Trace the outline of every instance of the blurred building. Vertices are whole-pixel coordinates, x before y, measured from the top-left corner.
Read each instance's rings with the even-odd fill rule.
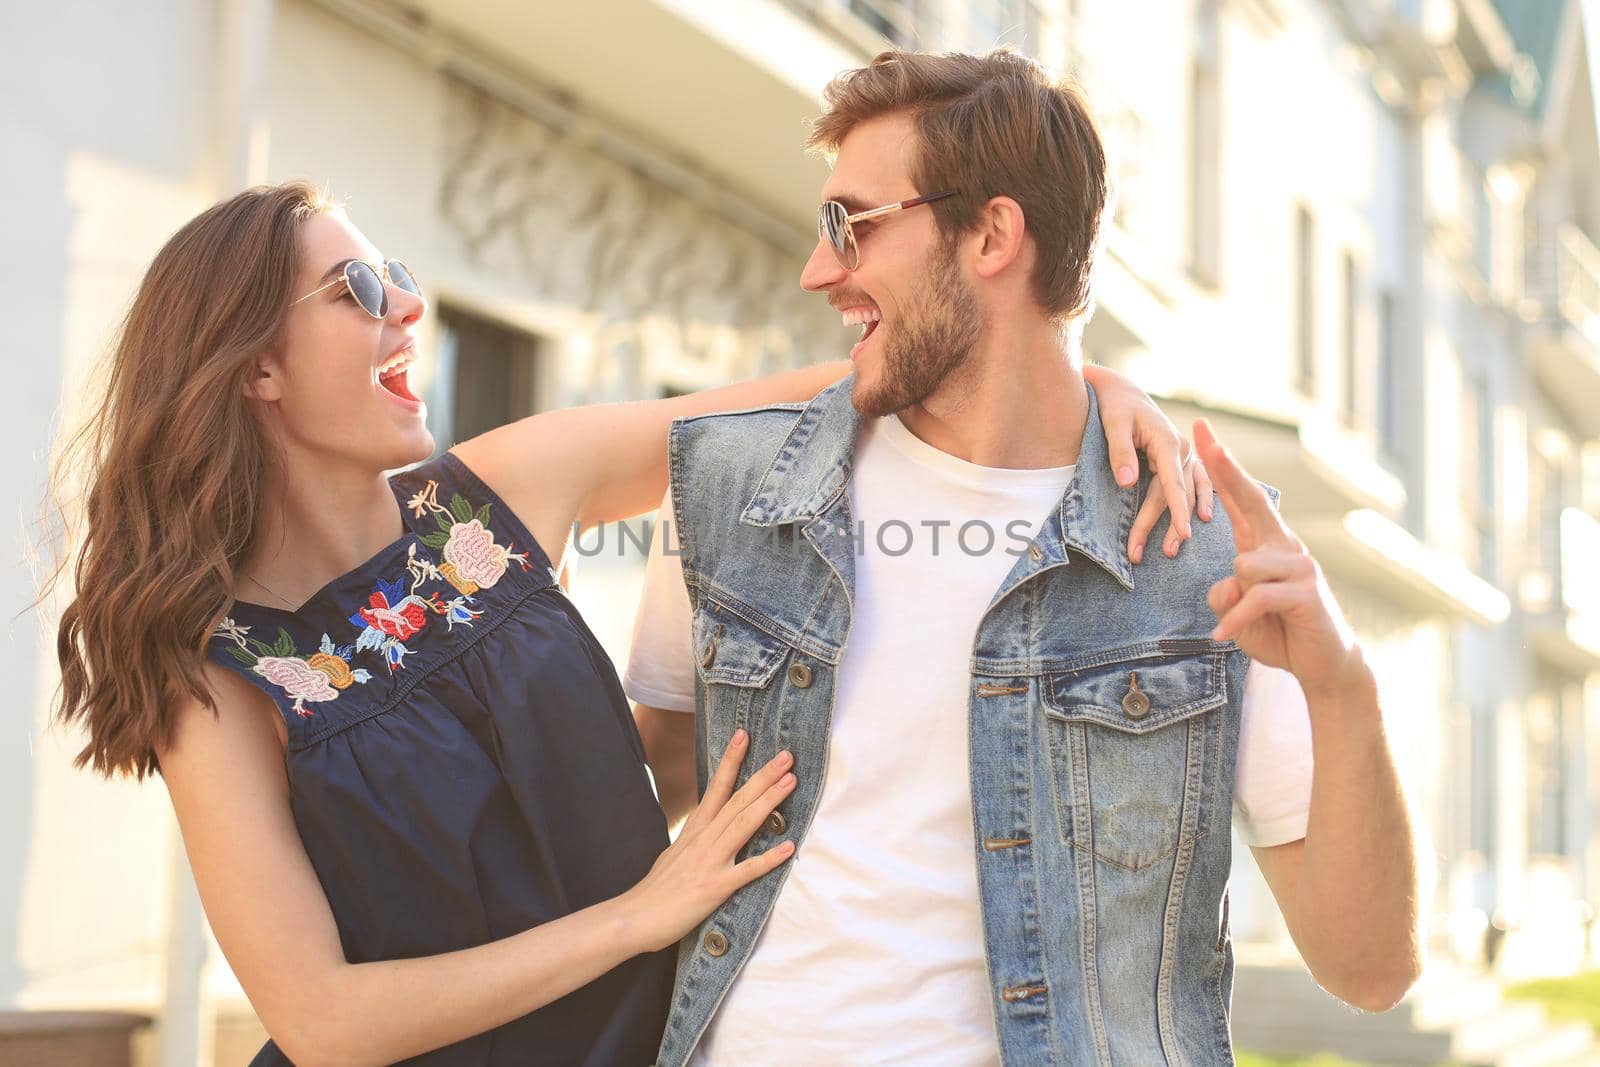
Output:
[[[1175,418],[1206,413],[1257,475],[1283,488],[1285,514],[1321,558],[1380,673],[1391,731],[1440,861],[1431,933],[1451,998],[1490,1014],[1501,1009],[1462,973],[1562,973],[1596,961],[1600,870],[1600,344],[1600,187],[1594,10],[1583,0],[594,0],[582,4],[493,0],[171,0],[139,4],[8,4],[0,44],[0,186],[16,231],[0,268],[8,388],[0,397],[13,460],[0,477],[27,518],[40,498],[52,431],[79,418],[101,352],[154,250],[188,216],[248,183],[300,177],[326,182],[380,249],[413,265],[433,301],[424,379],[441,444],[549,406],[680,392],[844,351],[835,316],[797,288],[825,167],[798,148],[827,79],[888,45],[976,50],[1009,43],[1084,84],[1114,157],[1116,199],[1085,349],[1158,393]],[[147,1063],[234,1062],[258,1033],[202,922],[160,784],[103,783],[69,767],[77,740],[43,729],[56,681],[48,628],[27,613],[0,646],[0,670],[22,697],[0,749],[0,1008],[127,1008],[164,1021],[138,1039]],[[1247,856],[1240,857],[1232,910],[1243,966],[1236,1009],[1241,1036],[1285,1048],[1323,1040],[1325,1004],[1294,991],[1276,911]],[[617,660],[624,658],[639,559],[602,552],[582,561],[573,591]],[[1526,1017],[1467,1051],[1550,1040],[1551,1057],[1579,1049]],[[1448,1013],[1401,1010],[1385,1049],[1425,1031],[1460,1040]],[[32,596],[28,573],[0,571],[0,590],[19,606]]]

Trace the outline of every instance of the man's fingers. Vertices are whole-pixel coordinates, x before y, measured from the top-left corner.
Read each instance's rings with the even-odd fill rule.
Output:
[[[1248,525],[1252,541],[1258,542],[1270,536],[1288,536],[1288,532],[1266,492],[1244,469],[1216,437],[1207,420],[1199,418],[1194,425],[1195,437],[1200,453],[1236,527],[1242,520]]]
[[[1242,598],[1243,588],[1238,578],[1230,576],[1213,584],[1208,593],[1208,603],[1212,611],[1220,618]]]
[[[1212,634],[1213,640],[1223,641],[1235,638],[1250,625],[1270,615],[1282,612],[1294,604],[1300,594],[1292,584],[1283,582],[1271,582],[1256,585],[1248,589],[1235,605],[1222,616]]]
[[[1302,552],[1270,548],[1263,548],[1238,555],[1234,562],[1234,573],[1246,588],[1264,582],[1302,579],[1314,576],[1315,565],[1310,556]]]

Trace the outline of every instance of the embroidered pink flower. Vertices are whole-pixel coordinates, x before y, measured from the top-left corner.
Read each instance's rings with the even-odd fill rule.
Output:
[[[311,715],[304,708],[302,703],[329,701],[337,698],[338,692],[333,688],[327,675],[310,666],[305,660],[295,657],[267,656],[258,658],[252,669],[283,689],[294,701],[294,710],[303,717]]]
[[[496,584],[506,571],[509,555],[506,548],[495,543],[492,533],[475,518],[469,522],[453,524],[448,541],[443,549],[444,559],[451,565],[457,576],[486,589]]]

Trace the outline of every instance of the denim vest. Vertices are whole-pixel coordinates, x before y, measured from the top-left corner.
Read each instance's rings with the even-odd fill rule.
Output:
[[[1200,524],[1176,561],[1151,551],[1135,576],[1124,550],[1142,493],[1114,483],[1093,390],[1074,480],[992,598],[974,639],[968,697],[974,837],[989,980],[1001,1054],[1006,1065],[1231,1064],[1229,1016],[1233,966],[1226,905],[1235,755],[1247,658],[1234,643],[1210,640],[1209,585],[1231,573],[1235,552],[1226,512]],[[793,838],[800,852],[824,785],[837,669],[851,625],[856,528],[847,491],[859,421],[848,378],[803,404],[678,420],[670,437],[671,479],[697,658],[696,764],[700,790],[735,729],[747,728],[752,740],[740,781],[785,747],[794,754],[798,786],[740,856]],[[787,876],[787,866],[735,894],[683,941],[659,1067],[682,1067],[755,944]],[[861,994],[892,996],[893,974]],[[911,708],[883,708],[915,729]],[[884,822],[895,819],[893,798],[884,798]]]

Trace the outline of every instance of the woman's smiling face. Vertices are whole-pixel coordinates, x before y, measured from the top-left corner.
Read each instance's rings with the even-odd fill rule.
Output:
[[[374,246],[340,211],[329,211],[310,218],[300,229],[301,257],[293,290],[295,301],[288,310],[276,350],[262,359],[262,376],[256,381],[253,396],[271,405],[272,420],[290,451],[339,466],[391,470],[427,458],[435,443],[425,423],[425,405],[411,391],[408,371],[416,357],[415,332],[428,306],[422,297],[386,282],[387,309],[382,319],[374,318],[358,304],[340,275],[346,263],[361,259],[383,275],[383,259]]]

